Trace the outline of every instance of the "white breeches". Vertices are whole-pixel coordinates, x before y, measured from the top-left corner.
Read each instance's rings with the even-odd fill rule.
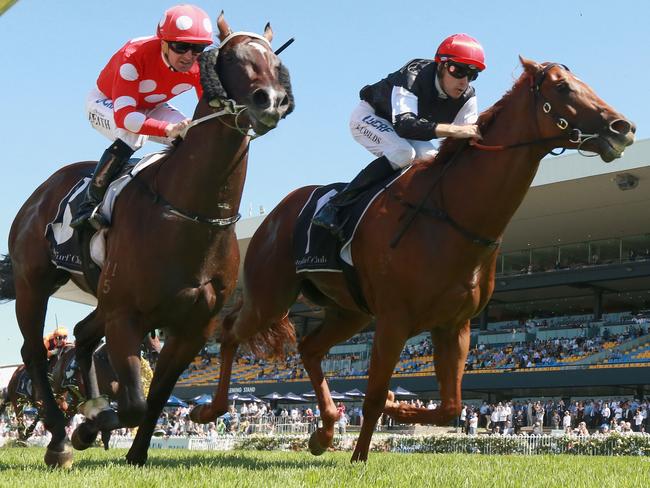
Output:
[[[374,110],[366,101],[361,101],[351,114],[349,125],[353,138],[377,157],[385,156],[395,169],[407,167],[417,158],[436,155],[437,151],[432,143],[428,141],[424,141],[405,139],[397,135],[391,123],[375,114]]]
[[[103,135],[112,141],[114,141],[119,138],[127,144],[134,150],[141,148],[149,139],[156,142],[166,145],[171,145],[172,139],[164,137],[148,136],[134,133],[117,127],[114,120],[113,107],[113,101],[97,89],[92,89],[88,95],[86,101],[86,113],[91,126],[97,130]],[[152,109],[138,110],[147,116],[157,120],[166,121],[170,123],[177,123],[182,121],[186,118],[181,112],[171,105],[167,103],[163,103]]]

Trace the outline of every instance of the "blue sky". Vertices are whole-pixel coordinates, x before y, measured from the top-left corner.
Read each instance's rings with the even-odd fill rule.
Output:
[[[358,91],[364,84],[374,82],[416,57],[432,57],[441,39],[455,32],[466,32],[484,43],[488,68],[474,83],[481,111],[493,104],[508,90],[519,73],[518,54],[540,61],[554,61],[566,64],[605,100],[637,124],[639,138],[650,137],[648,82],[650,77],[650,43],[647,38],[647,22],[650,17],[650,2],[638,0],[625,2],[548,0],[544,2],[500,1],[454,1],[412,0],[408,2],[383,1],[306,1],[232,0],[216,2],[195,1],[215,19],[222,8],[233,30],[261,31],[268,20],[274,28],[276,48],[292,36],[297,41],[281,55],[291,72],[297,110],[276,129],[253,143],[241,212],[257,214],[261,205],[268,211],[290,190],[308,184],[350,180],[373,157],[351,139],[347,126],[349,114],[358,101]],[[152,0],[97,2],[77,0],[53,1],[21,0],[0,18],[0,94],[2,147],[0,161],[3,172],[0,187],[0,253],[7,253],[7,238],[14,215],[31,192],[53,172],[66,163],[98,158],[109,142],[88,126],[83,109],[85,97],[107,60],[129,38],[152,34],[163,11],[174,2]],[[20,362],[21,339],[11,302],[0,306],[0,365]],[[45,329],[51,331],[56,321],[70,327],[91,311],[89,307],[51,299]],[[188,92],[172,102],[189,117],[196,103],[194,92]],[[160,147],[150,144],[139,155]]]

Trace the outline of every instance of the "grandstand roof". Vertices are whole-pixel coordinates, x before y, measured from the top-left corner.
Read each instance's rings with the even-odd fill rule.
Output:
[[[650,233],[650,220],[647,213],[650,208],[650,138],[637,142],[626,150],[624,157],[607,165],[598,158],[585,158],[574,152],[564,156],[545,158],[523,203],[514,216],[504,236],[502,252],[592,240],[629,236]],[[251,237],[265,216],[261,215],[241,220],[236,227],[242,263]],[[54,295],[59,298],[90,304],[95,304],[95,298],[83,292],[69,282]],[[638,179],[638,185],[634,188],[622,191],[617,182],[617,175],[629,174]]]

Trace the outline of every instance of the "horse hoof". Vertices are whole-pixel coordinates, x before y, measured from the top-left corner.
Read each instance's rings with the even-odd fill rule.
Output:
[[[84,450],[92,446],[96,439],[98,431],[91,429],[85,422],[76,428],[73,433],[71,437],[71,442],[74,449],[79,450]]]
[[[102,443],[104,447],[104,450],[109,450],[111,434],[111,431],[104,430],[102,431],[101,432],[101,437]]]
[[[69,441],[65,440],[64,449],[62,452],[54,451],[49,448],[46,451],[44,459],[46,465],[53,468],[57,468],[70,469],[73,463],[73,453],[72,448]]]
[[[207,405],[199,405],[190,410],[190,418],[193,422],[202,424],[206,424],[215,420],[218,415],[213,416],[210,411]]]
[[[140,467],[144,466],[147,460],[147,456],[145,452],[144,457],[137,455],[133,454],[132,455],[130,451],[126,456],[126,460],[127,464]]]
[[[111,431],[122,427],[119,420],[118,415],[113,409],[106,409],[97,414],[95,419],[95,423],[100,431]]]
[[[310,437],[308,444],[309,449],[312,455],[316,456],[320,456],[326,451],[327,447],[321,444],[318,438],[317,432],[313,432]]]

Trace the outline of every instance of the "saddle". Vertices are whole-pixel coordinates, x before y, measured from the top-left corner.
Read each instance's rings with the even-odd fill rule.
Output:
[[[75,184],[60,202],[55,218],[46,226],[45,235],[50,244],[52,263],[58,268],[77,274],[84,274],[83,257],[87,253],[94,265],[101,269],[104,261],[106,229],[85,231],[91,234],[88,239],[73,238],[76,234],[70,223],[83,199],[86,188],[90,183],[91,177],[91,169]],[[115,203],[122,190],[134,179],[137,174],[147,167],[157,162],[166,155],[166,151],[147,155],[141,159],[131,159],[116,179],[110,184],[100,205],[98,210],[104,220],[110,223]],[[82,241],[88,240],[89,250],[84,253]]]

